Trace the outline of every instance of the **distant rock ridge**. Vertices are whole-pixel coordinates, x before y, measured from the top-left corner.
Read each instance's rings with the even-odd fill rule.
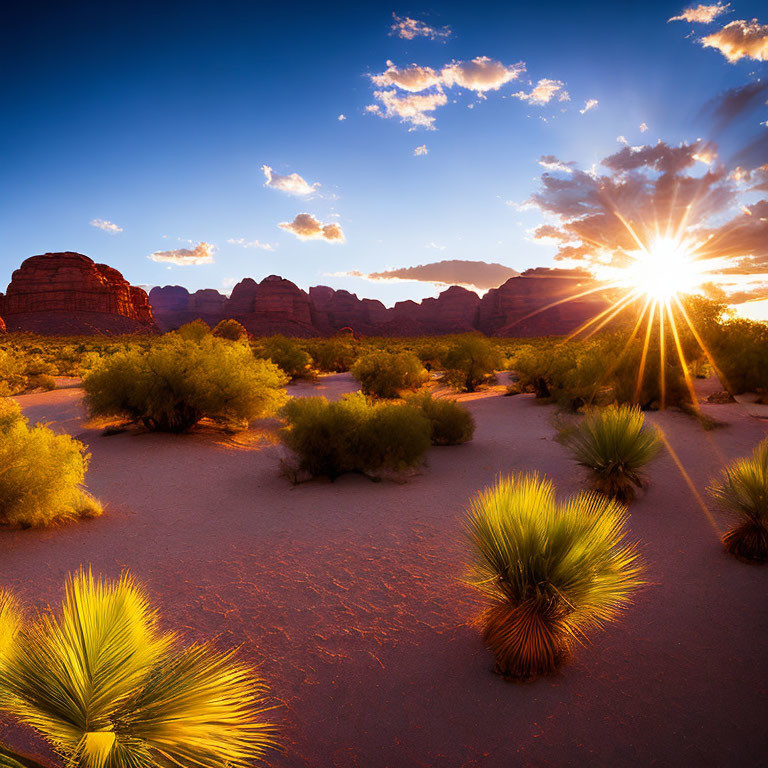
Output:
[[[376,300],[359,298],[352,292],[316,285],[305,292],[286,279],[272,275],[259,282],[247,277],[235,286],[229,298],[211,289],[190,293],[180,286],[155,287],[150,291],[149,300],[158,324],[164,330],[170,330],[199,317],[212,325],[222,319],[235,318],[256,336],[280,334],[302,337],[330,335],[344,328],[366,335],[412,336],[449,334],[478,331],[495,336],[517,336],[566,335],[606,308],[609,299],[589,274],[580,270],[536,268],[522,273],[480,297],[474,292],[459,286],[451,286],[434,298],[398,302],[391,308]],[[592,288],[599,290],[575,299],[569,298]]]
[[[85,255],[73,252],[61,252],[38,255],[27,258],[13,274],[5,294],[0,294],[0,313],[8,332],[23,331],[55,335],[145,333],[158,331],[146,292],[129,284],[118,271],[106,265],[96,263]]]

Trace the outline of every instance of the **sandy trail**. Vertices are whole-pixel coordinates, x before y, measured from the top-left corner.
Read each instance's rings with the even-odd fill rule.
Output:
[[[492,661],[469,622],[476,611],[472,596],[460,582],[466,550],[459,525],[468,499],[501,472],[536,469],[552,477],[563,495],[580,489],[584,477],[554,438],[553,407],[536,404],[531,396],[475,398],[467,402],[477,421],[476,439],[468,445],[432,449],[423,472],[404,484],[374,483],[357,476],[293,486],[279,476],[273,447],[257,437],[232,438],[205,431],[186,436],[128,433],[104,437],[83,420],[79,389],[69,389],[18,397],[28,416],[77,435],[91,447],[90,489],[109,507],[102,518],[53,530],[0,532],[0,581],[37,606],[58,600],[64,575],[85,563],[110,576],[128,567],[152,590],[168,627],[183,628],[191,638],[218,637],[222,643],[242,644],[242,655],[262,670],[282,704],[276,712],[286,749],[272,764],[291,767],[508,766],[753,766],[766,765],[768,697],[766,569],[742,564],[722,553],[717,534],[667,451],[650,466],[651,485],[632,507],[631,531],[641,542],[650,583],[624,618],[594,639],[560,675],[525,685],[507,684],[490,672]],[[725,461],[750,452],[768,427],[735,404],[704,407],[729,426],[705,433],[693,419],[672,411],[652,415],[700,492]],[[336,396],[355,387],[347,374],[291,387],[293,393]],[[34,747],[18,729],[0,730],[0,737]]]

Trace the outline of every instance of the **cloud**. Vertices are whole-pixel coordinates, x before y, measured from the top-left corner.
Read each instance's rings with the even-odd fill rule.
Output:
[[[541,166],[550,171],[560,171],[568,173],[572,173],[572,166],[576,164],[572,162],[566,163],[563,162],[553,155],[543,155],[538,161]]]
[[[344,121],[347,119],[345,115],[342,113],[343,114],[339,114],[337,120],[340,121]]]
[[[565,84],[562,81],[544,78],[539,80],[536,86],[528,93],[521,91],[513,94],[514,97],[528,102],[532,104],[541,105],[547,104],[557,95],[558,101],[570,101],[570,96],[564,88]]]
[[[413,152],[414,156],[423,156],[428,154],[428,147],[424,144],[414,148]]]
[[[429,25],[422,21],[406,17],[402,18],[393,13],[394,24],[392,24],[390,34],[408,40],[412,40],[418,37],[424,37],[432,40],[441,39],[446,40],[451,34],[451,29],[447,26],[440,28],[436,28]]]
[[[341,226],[336,223],[323,224],[310,214],[305,213],[301,213],[296,216],[292,222],[283,222],[278,225],[281,228],[296,235],[299,239],[306,240],[324,240],[328,242],[344,242],[345,238]]]
[[[396,90],[374,91],[374,97],[380,101],[384,110],[376,103],[365,108],[370,112],[386,118],[399,117],[402,122],[410,124],[412,129],[418,127],[434,130],[435,116],[428,114],[447,103],[447,98],[443,91],[427,94],[410,94],[406,96],[399,96]]]
[[[648,130],[648,125],[644,122],[640,124],[639,129],[642,134]]]
[[[748,58],[760,61],[768,60],[768,25],[762,25],[754,18],[751,22],[743,20],[736,20],[728,24],[720,30],[701,39],[701,44],[705,47],[711,47],[720,51],[730,63],[736,62],[743,58]]]
[[[200,242],[192,249],[178,249],[163,251],[158,251],[149,255],[148,258],[156,262],[166,262],[178,265],[197,265],[213,263],[214,246],[204,242]]]
[[[227,238],[227,243],[250,249],[259,249],[269,251],[273,251],[275,250],[274,246],[268,243],[263,243],[258,240],[247,241],[245,238]]]
[[[468,61],[454,61],[444,67],[441,73],[443,84],[448,87],[457,86],[479,93],[497,90],[507,83],[519,77],[521,73],[525,71],[525,65],[521,62],[511,66],[507,66],[486,56],[480,56]]]
[[[399,69],[393,62],[388,60],[385,72],[381,74],[371,76],[372,83],[380,87],[389,87],[394,86],[409,92],[418,92],[434,86],[443,85],[442,75],[430,67],[423,67],[415,64]]]
[[[288,175],[282,175],[275,173],[271,167],[263,164],[262,169],[266,178],[265,186],[280,190],[289,194],[300,196],[307,196],[314,193],[319,185],[319,182],[311,185],[302,177],[296,173],[292,173]]]
[[[582,115],[589,111],[598,106],[599,103],[597,99],[590,99],[585,102],[584,107],[579,110]]]
[[[458,260],[446,260],[432,263],[377,272],[365,273],[358,271],[341,273],[346,276],[358,277],[373,281],[405,281],[426,282],[438,285],[459,285],[483,291],[497,287],[510,278],[519,274],[516,270],[500,264],[480,261]]]
[[[96,218],[89,222],[91,226],[102,230],[112,234],[123,232],[123,228],[110,221]]]
[[[730,3],[719,2],[709,5],[700,4],[694,7],[690,7],[682,11],[680,15],[671,17],[668,22],[679,20],[694,23],[708,24],[728,10]]]
[[[742,86],[729,89],[719,94],[705,106],[703,112],[711,115],[714,120],[714,131],[719,134],[735,121],[740,120],[749,113],[763,108],[768,97],[768,80],[763,81],[759,80]]]

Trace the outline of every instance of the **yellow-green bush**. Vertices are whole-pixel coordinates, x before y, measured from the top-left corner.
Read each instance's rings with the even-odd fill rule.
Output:
[[[381,351],[363,355],[358,360],[351,369],[352,375],[361,383],[361,389],[364,394],[384,398],[397,398],[404,390],[415,390],[422,386],[428,379],[428,374],[417,357],[412,352],[405,352],[393,353]]]
[[[0,398],[0,524],[16,527],[43,526],[60,520],[99,516],[102,511],[100,504],[83,489],[83,482],[90,457],[83,444],[68,435],[58,435],[42,424],[31,427],[14,400]]]
[[[443,380],[450,385],[462,391],[473,392],[479,386],[492,380],[495,371],[501,368],[503,364],[503,357],[496,345],[484,336],[476,335],[467,335],[456,339],[443,355],[442,366],[445,370]]]
[[[26,365],[22,355],[14,350],[8,350],[0,349],[0,397],[16,394],[23,391],[27,386],[28,382],[28,378],[26,374]]]
[[[453,400],[433,398],[430,393],[426,392],[409,396],[405,401],[411,406],[417,408],[429,420],[431,427],[431,441],[433,445],[454,445],[466,442],[472,439],[475,428],[474,418],[467,408]]]
[[[266,683],[234,657],[233,651],[219,651],[210,643],[184,644],[176,634],[159,629],[157,613],[145,593],[127,573],[115,582],[95,577],[82,570],[67,579],[62,609],[26,621],[8,593],[0,592],[0,711],[35,729],[55,751],[63,767],[96,768],[249,768],[275,745],[273,726],[265,721]],[[16,765],[2,759],[10,752],[0,747],[0,765]]]
[[[213,328],[212,333],[215,336],[233,341],[237,341],[248,338],[248,332],[242,324],[236,320],[232,319],[223,319]]]
[[[322,397],[294,398],[287,403],[282,412],[288,426],[280,432],[282,441],[297,456],[298,470],[314,477],[323,476],[333,479],[347,472],[369,472],[385,469],[400,471],[420,464],[430,444],[430,423],[418,409],[405,405],[374,402],[359,394],[354,394],[332,403]]]
[[[157,431],[182,432],[190,429],[204,417],[224,424],[239,425],[274,413],[285,401],[286,377],[272,362],[255,358],[247,344],[219,339],[207,333],[198,341],[186,339],[177,334],[168,334],[146,350],[139,348],[117,353],[106,360],[84,379],[86,403],[92,415],[123,417]]]
[[[276,365],[292,380],[303,378],[313,378],[315,374],[312,368],[312,359],[307,351],[295,340],[280,335],[276,335],[262,340],[255,346],[255,353],[258,357],[270,360]]]
[[[306,347],[311,356],[314,367],[323,372],[344,372],[349,370],[357,359],[358,353],[355,342],[349,338],[336,336],[328,339],[315,339],[307,342]]]

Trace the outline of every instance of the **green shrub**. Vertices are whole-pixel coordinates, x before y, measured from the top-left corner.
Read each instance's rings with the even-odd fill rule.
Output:
[[[52,375],[46,374],[39,374],[30,378],[30,386],[41,388],[46,391],[50,391],[56,389],[56,380]]]
[[[361,383],[361,389],[364,394],[384,398],[396,398],[405,390],[414,390],[422,386],[428,379],[428,374],[414,354],[409,352],[392,353],[381,351],[367,354],[359,358],[352,368],[352,375]]]
[[[475,428],[474,418],[467,408],[453,400],[433,398],[429,392],[411,396],[405,401],[410,405],[419,409],[424,416],[431,422],[431,441],[433,445],[454,445],[466,442],[472,439]]]
[[[347,396],[339,401],[329,402],[324,397],[296,398],[289,401],[282,411],[288,426],[280,432],[282,441],[297,456],[298,470],[314,477],[327,477],[333,479],[347,472],[365,473],[385,469],[400,471],[421,463],[430,443],[430,424],[417,409],[404,405],[373,402],[358,394]]]
[[[577,462],[591,470],[596,490],[620,501],[630,501],[634,496],[634,488],[642,486],[641,470],[657,453],[660,447],[660,440],[655,430],[644,429],[644,415],[637,406],[619,405],[610,405],[604,408],[592,408],[588,410],[582,422],[575,428],[563,434],[562,440],[571,451]]]
[[[314,365],[318,370],[331,373],[349,371],[357,359],[358,353],[355,344],[347,337],[335,337],[328,339],[311,340],[307,346]]]
[[[312,368],[312,359],[297,341],[279,335],[263,339],[256,349],[256,353],[259,357],[270,360],[276,365],[292,380],[303,378],[313,378],[315,374]]]
[[[721,479],[710,486],[708,490],[713,499],[736,525],[725,533],[722,540],[727,551],[742,560],[753,562],[768,562],[768,439],[764,439],[756,448],[751,458],[743,458],[735,461],[725,468]]]
[[[234,343],[206,335],[198,342],[188,340],[177,334],[169,334],[154,343],[149,349],[134,348],[113,355],[87,376],[83,383],[88,408],[93,415],[122,417],[143,423],[149,430],[184,432],[206,417],[225,424],[242,424],[275,412],[285,400],[285,377],[273,363],[254,358],[249,347],[243,343]]]
[[[63,765],[84,768],[247,768],[274,746],[274,728],[264,721],[266,685],[228,652],[217,651],[211,643],[183,645],[175,634],[159,630],[156,613],[143,590],[126,573],[116,582],[95,578],[82,570],[67,580],[62,608],[27,623],[16,616],[13,631],[0,658],[0,709],[39,732],[59,756]]]
[[[445,370],[444,381],[462,391],[473,392],[482,384],[491,380],[496,372],[503,364],[503,357],[495,345],[485,337],[477,335],[469,335],[458,338],[445,353],[442,360],[442,365]]]
[[[223,319],[213,328],[212,333],[215,336],[233,341],[243,340],[248,338],[248,332],[242,324],[236,320],[232,319]]]
[[[200,341],[211,333],[210,326],[204,321],[199,318],[181,326],[173,333],[183,339],[196,342]]]
[[[3,398],[0,402],[0,524],[15,527],[43,526],[62,520],[101,515],[101,505],[84,490],[82,486],[90,457],[82,443],[67,435],[57,435],[49,428],[39,424],[31,428],[16,402]]]
[[[480,618],[484,640],[495,656],[497,672],[509,678],[527,679],[554,672],[569,655],[573,644],[616,616],[639,585],[640,568],[635,547],[624,542],[626,511],[619,503],[596,493],[583,493],[558,504],[551,482],[532,474],[501,478],[472,501],[466,524],[473,556],[469,580],[488,604]]]
[[[723,384],[732,395],[746,392],[768,391],[768,323],[751,321],[743,319],[734,319],[723,324],[709,335],[714,362]]]
[[[26,373],[26,364],[22,355],[14,351],[0,349],[0,397],[13,395],[24,391],[28,384],[28,379]]]

